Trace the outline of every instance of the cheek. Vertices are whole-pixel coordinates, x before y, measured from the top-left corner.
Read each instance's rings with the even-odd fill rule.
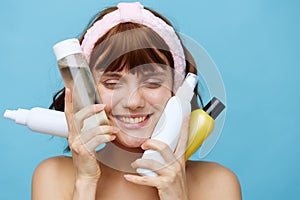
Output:
[[[153,90],[148,90],[144,91],[144,96],[147,101],[150,105],[158,105],[160,108],[160,106],[165,107],[166,104],[169,99],[172,95],[170,90],[166,88],[161,88],[163,89]]]
[[[113,106],[113,101],[112,103],[113,96],[113,92],[109,90],[106,89],[106,88],[99,86],[98,85],[98,90],[100,98],[102,102],[102,103],[106,105],[105,108],[106,113],[110,113]]]

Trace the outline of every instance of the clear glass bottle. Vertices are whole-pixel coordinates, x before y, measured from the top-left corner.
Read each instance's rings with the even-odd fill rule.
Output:
[[[96,87],[94,81],[92,74],[86,59],[82,52],[80,44],[78,39],[68,39],[63,41],[62,41],[53,46],[53,49],[56,56],[59,69],[65,85],[68,88],[72,91],[72,95],[73,107],[75,113],[87,106],[94,104],[102,104]],[[100,124],[108,124],[108,120],[106,115],[104,111],[103,111],[88,118],[84,121],[83,130],[98,126]]]

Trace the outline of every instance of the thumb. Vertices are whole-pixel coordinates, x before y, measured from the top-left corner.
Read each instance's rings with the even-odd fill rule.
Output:
[[[68,130],[70,130],[71,129],[70,125],[72,124],[73,120],[73,113],[74,115],[73,111],[72,94],[70,89],[69,88],[65,88],[65,104],[64,111],[68,124],[67,122],[68,126]]]

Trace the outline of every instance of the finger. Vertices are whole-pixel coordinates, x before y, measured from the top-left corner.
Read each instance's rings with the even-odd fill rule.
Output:
[[[86,143],[83,146],[90,152],[94,153],[97,147],[102,144],[105,143],[110,142],[116,139],[116,136],[115,135],[105,134],[103,135],[97,135],[90,140]]]
[[[111,126],[105,125],[101,126],[98,126],[81,133],[81,139],[82,143],[86,143],[95,137],[95,136],[100,135],[106,135],[104,134],[110,135],[115,134],[119,132],[119,128]]]
[[[78,127],[80,127],[80,130],[83,126],[84,120],[90,117],[95,114],[100,112],[104,110],[105,106],[105,104],[94,104],[85,107],[79,111],[75,114],[75,118],[77,126]]]
[[[104,135],[99,135],[94,137],[94,138],[89,141],[85,143],[84,144],[81,138],[81,135],[77,135],[69,144],[70,147],[72,151],[74,151],[77,153],[81,152],[79,153],[83,154],[86,153],[93,154],[95,151],[96,147],[104,143],[109,142],[115,139],[117,137],[114,135],[102,134]]]
[[[165,167],[163,164],[155,160],[151,159],[146,159],[142,158],[144,159],[138,159],[131,163],[132,168],[136,169],[139,168],[146,169],[150,169],[152,171],[156,172],[161,169]]]
[[[169,145],[159,140],[153,139],[149,139],[144,143],[142,144],[141,148],[145,150],[150,149],[157,151],[158,151],[166,162],[166,163],[170,163],[176,160],[176,156],[175,158],[174,154]]]
[[[132,163],[131,162],[131,166],[135,169],[139,168],[144,169],[148,169],[158,174],[158,175],[167,176],[172,176],[176,175],[176,164],[163,164],[155,160],[151,159],[138,159]]]
[[[182,124],[181,129],[177,146],[175,150],[175,157],[180,158],[180,159],[182,163],[182,159],[184,163],[185,159],[185,154],[187,146],[188,140],[188,136],[189,126],[190,116],[189,115],[185,116],[182,122]]]
[[[73,119],[74,114],[73,113],[72,95],[71,90],[69,88],[65,88],[65,101],[64,112],[66,117],[68,129],[68,141],[71,142],[72,142],[72,138],[75,137],[75,133],[72,129],[74,120]]]
[[[127,181],[137,184],[142,185],[156,187],[160,186],[158,184],[159,182],[157,177],[146,176],[142,176],[127,174],[125,174],[124,177]]]
[[[69,146],[73,154],[75,152],[77,154],[81,153],[80,152],[82,153],[82,148],[81,150],[82,145],[81,141],[79,137],[81,136],[79,135],[76,136],[72,138],[72,140],[70,139],[68,140]]]

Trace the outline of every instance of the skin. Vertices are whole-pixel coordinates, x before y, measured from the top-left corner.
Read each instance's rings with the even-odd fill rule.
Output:
[[[60,156],[45,160],[35,170],[32,181],[32,199],[44,200],[49,199],[102,199],[140,199],[144,200],[151,199],[171,200],[203,199],[207,200],[214,199],[230,200],[241,199],[240,186],[236,176],[229,170],[219,164],[206,162],[185,161],[184,154],[186,148],[189,122],[188,116],[184,119],[180,134],[179,142],[174,153],[164,142],[149,138],[161,114],[163,109],[171,95],[172,82],[171,71],[167,71],[157,68],[156,73],[140,74],[133,74],[126,71],[102,74],[97,82],[100,95],[104,104],[93,105],[83,109],[76,113],[73,112],[72,97],[71,91],[66,88],[65,110],[69,131],[69,143],[72,153],[72,158]],[[164,166],[158,162],[137,157],[123,158],[114,147],[118,147],[128,152],[133,152],[140,156],[147,148],[159,151],[168,165]],[[83,120],[90,116],[104,110],[111,125],[102,125],[85,131],[81,131]],[[158,177],[141,176],[135,173],[135,169],[139,167],[157,170]],[[95,148],[100,144],[111,142],[99,153],[95,154]],[[101,159],[96,158],[109,158],[118,162],[110,165],[103,164]],[[131,124],[129,118],[136,118],[142,122]],[[127,170],[117,170],[114,165],[119,167],[120,163]]]

